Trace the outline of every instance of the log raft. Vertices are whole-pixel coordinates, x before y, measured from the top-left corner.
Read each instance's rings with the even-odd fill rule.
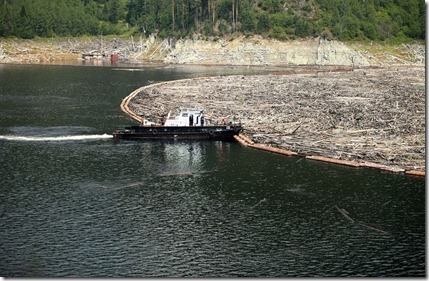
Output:
[[[326,157],[320,156],[306,156],[307,159],[321,161],[331,163],[338,164],[355,167],[360,167],[363,166],[359,163],[352,161],[338,159]]]
[[[422,71],[418,68],[378,70],[369,69],[354,71],[330,72],[318,72],[316,80],[314,74],[294,73],[287,75],[269,75],[239,76],[204,77],[165,82],[142,87],[134,91],[122,101],[121,108],[125,113],[138,122],[161,119],[171,109],[190,105],[205,108],[207,116],[228,116],[242,121],[245,125],[247,135],[241,134],[235,140],[248,147],[288,156],[299,156],[305,159],[349,166],[358,168],[364,167],[417,176],[425,176],[424,156],[424,84],[419,77]],[[416,110],[408,110],[409,106]]]

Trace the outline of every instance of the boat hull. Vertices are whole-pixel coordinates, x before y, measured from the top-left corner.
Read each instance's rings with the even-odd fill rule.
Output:
[[[184,139],[203,140],[211,140],[232,141],[234,140],[233,136],[238,134],[242,131],[242,127],[239,125],[227,125],[223,126],[127,126],[122,129],[118,129],[113,132],[113,136],[115,139],[138,140]]]

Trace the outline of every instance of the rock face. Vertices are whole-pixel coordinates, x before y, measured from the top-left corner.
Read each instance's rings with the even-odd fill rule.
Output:
[[[7,54],[5,50],[1,47],[0,48],[0,64],[1,62],[6,63],[12,63],[14,62]]]
[[[357,52],[352,50],[343,43],[336,41],[329,41],[321,39],[317,48],[317,55],[315,63],[317,65],[342,65],[353,66],[357,67],[368,66],[369,62],[360,54]]]
[[[96,50],[109,54],[114,53],[119,54],[119,59],[131,62],[160,62],[176,64],[200,64],[274,66],[314,65],[318,66],[337,65],[358,68],[368,66],[381,66],[397,64],[425,64],[425,45],[416,44],[387,47],[380,44],[364,43],[360,44],[345,43],[333,40],[326,40],[318,38],[283,41],[263,38],[259,36],[246,37],[240,36],[232,39],[220,38],[213,38],[209,40],[199,38],[195,39],[183,39],[177,41],[173,38],[161,39],[152,34],[147,38],[142,37],[138,38],[130,37],[129,39],[96,37],[86,38],[49,38],[29,40],[0,38],[0,63],[30,63],[75,61],[81,58],[81,54]]]
[[[165,63],[208,64],[252,65],[341,65],[358,67],[370,65],[364,56],[346,46],[345,44],[338,41],[330,41],[318,38],[314,39],[297,40],[281,42],[276,40],[268,40],[258,36],[246,38],[242,36],[229,41],[222,39],[215,41],[208,41],[187,39],[177,41],[164,60]]]

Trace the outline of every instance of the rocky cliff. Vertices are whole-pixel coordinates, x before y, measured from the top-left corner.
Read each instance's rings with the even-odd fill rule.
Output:
[[[257,36],[247,38],[241,36],[228,41],[223,39],[216,41],[210,41],[186,39],[177,41],[168,53],[163,62],[168,63],[205,64],[253,65],[343,65],[359,67],[369,65],[369,63],[363,55],[338,41],[330,41],[318,38],[301,40],[286,41],[270,40]]]
[[[175,40],[171,38],[160,39],[152,35],[147,38],[132,38],[127,39],[98,37],[85,38],[43,39],[30,40],[16,39],[0,39],[0,63],[39,63],[48,62],[53,63],[81,59],[81,54],[94,50],[102,51],[107,54],[118,53],[121,60],[141,62],[160,62],[178,64],[208,64],[231,65],[321,65],[337,65],[354,67],[379,66],[394,64],[425,64],[425,46],[420,44],[394,46],[368,43],[356,44],[347,44],[339,41],[317,38],[283,41],[268,39],[258,36],[247,37],[243,36],[228,38],[200,38]]]

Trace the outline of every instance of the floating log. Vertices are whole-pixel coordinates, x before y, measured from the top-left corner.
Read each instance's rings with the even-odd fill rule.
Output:
[[[250,144],[254,144],[254,143],[251,139],[246,136],[242,134],[240,134],[240,137],[245,141]]]
[[[406,173],[404,174],[412,175],[421,176],[425,176],[425,171],[423,170],[409,170],[404,172]]]
[[[353,219],[349,216],[347,211],[341,208],[341,209],[336,205],[335,204],[336,209],[347,219],[353,223],[355,222],[354,219]]]
[[[263,199],[258,202],[258,203],[251,207],[254,208],[263,202],[267,201],[266,200],[266,198],[263,198]]]
[[[290,156],[297,156],[298,154],[294,152],[282,149],[277,148],[264,145],[260,144],[248,144],[248,146],[254,148],[258,149],[275,153]]]
[[[381,206],[382,207],[383,207],[390,203],[392,201],[390,200],[388,201]]]
[[[370,162],[365,161],[365,162],[362,163],[361,166],[366,167],[374,168],[383,170],[393,172],[404,172],[405,170],[405,169],[397,167],[384,165]]]
[[[293,134],[302,126],[300,125],[298,125],[297,128],[296,128],[290,133]]]
[[[357,224],[366,228],[372,230],[388,235],[389,235],[389,233],[376,227],[370,226],[364,222],[358,221],[350,217],[345,209],[341,208],[339,208],[336,204],[335,207],[347,220],[354,224]]]
[[[245,146],[248,146],[248,143],[243,139],[241,135],[234,135],[233,137],[240,143]]]
[[[325,157],[319,156],[306,156],[306,158],[313,160],[321,161],[331,163],[338,164],[355,167],[361,167],[361,164],[353,161],[344,160],[332,158]]]
[[[129,107],[129,103],[131,99],[141,92],[142,92],[145,87],[142,87],[138,89],[132,92],[132,93],[122,100],[120,107],[122,110],[124,112],[129,116],[140,123],[142,123],[146,120],[140,116],[133,112]]]
[[[358,224],[362,226],[371,230],[373,230],[384,234],[389,235],[389,233],[383,230],[370,226],[362,222],[358,222],[360,221],[356,222]]]

